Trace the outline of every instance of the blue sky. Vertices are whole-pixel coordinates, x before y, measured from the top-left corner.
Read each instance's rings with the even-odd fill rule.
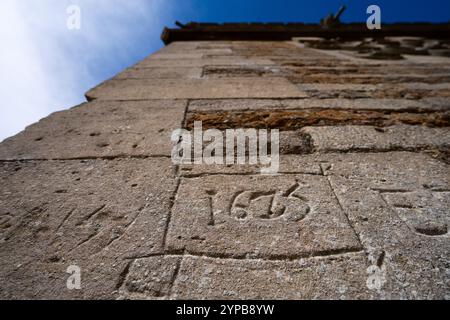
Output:
[[[276,1],[262,0],[106,0],[0,0],[0,39],[2,46],[0,53],[0,140],[17,133],[52,112],[68,108],[84,101],[84,92],[162,47],[159,37],[164,26],[173,27],[175,19],[184,22],[317,22],[328,13],[335,12],[343,4],[349,6],[342,19],[345,22],[366,21],[366,7],[372,4],[380,5],[382,13],[382,22],[386,23],[403,21],[412,22],[416,21],[443,22],[450,21],[450,0],[409,1],[399,0],[280,0]],[[81,8],[81,30],[69,30],[66,25],[68,16],[67,7],[74,4]]]

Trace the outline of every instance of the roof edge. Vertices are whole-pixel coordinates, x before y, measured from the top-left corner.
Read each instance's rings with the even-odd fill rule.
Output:
[[[167,45],[175,41],[218,41],[222,40],[229,41],[286,41],[296,37],[315,37],[334,38],[357,39],[369,37],[404,36],[433,38],[440,39],[446,39],[450,38],[450,23],[433,24],[431,23],[406,23],[384,24],[380,30],[369,30],[365,23],[359,23],[343,24],[335,28],[325,28],[317,24],[289,23],[284,24],[280,23],[227,23],[223,24],[207,23],[198,23],[192,22],[185,25],[179,24],[183,28],[164,28],[161,37],[162,41]]]

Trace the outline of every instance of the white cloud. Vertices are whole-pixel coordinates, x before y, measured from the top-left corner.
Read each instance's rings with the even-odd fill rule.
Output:
[[[54,111],[67,108],[84,101],[84,94],[88,89],[132,63],[150,53],[161,45],[159,35],[164,25],[174,20],[174,10],[171,1],[157,0],[27,0],[0,0],[0,39],[2,46],[0,53],[0,140],[19,132],[25,127]],[[65,10],[73,3],[81,8],[81,30],[69,30],[66,23],[69,16]]]

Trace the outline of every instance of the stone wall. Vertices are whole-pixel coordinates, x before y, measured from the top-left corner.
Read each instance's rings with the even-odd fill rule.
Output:
[[[0,144],[0,298],[139,298],[275,298],[279,299],[450,298],[450,242],[448,233],[450,196],[449,154],[450,144],[450,59],[435,52],[398,51],[394,54],[368,55],[355,50],[355,44],[337,46],[323,40],[297,39],[285,42],[231,41],[201,41],[175,42],[86,93],[87,103],[53,114]],[[268,128],[281,130],[281,154],[280,175],[261,176],[257,165],[174,165],[171,160],[171,132],[178,128],[191,128],[195,120],[202,120],[206,128]],[[68,265],[80,265],[82,272],[82,289],[70,291],[66,287]],[[283,214],[273,218],[265,216],[273,198],[284,204]],[[234,216],[238,197],[249,197],[248,216]],[[400,38],[400,46],[412,43]]]

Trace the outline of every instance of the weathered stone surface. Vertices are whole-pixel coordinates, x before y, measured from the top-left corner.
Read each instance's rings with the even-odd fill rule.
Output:
[[[405,55],[406,59],[409,59],[407,60],[416,64],[421,64],[434,65],[438,65],[442,67],[449,67],[450,61],[449,57],[429,56],[421,56],[409,55]]]
[[[407,111],[429,111],[450,110],[450,99],[444,98],[427,98],[419,100],[395,99],[384,99],[386,98],[376,99],[367,98],[363,99],[286,99],[281,101],[282,107],[284,109],[299,109],[318,108],[364,110],[384,110]]]
[[[430,98],[425,98],[420,101],[422,101],[432,108],[439,108],[443,109],[450,110],[450,99],[447,97],[428,97]]]
[[[51,261],[45,262],[36,261],[28,263],[19,263],[15,265],[13,270],[4,270],[1,277],[2,285],[0,288],[0,299],[32,299],[36,300],[47,299],[114,299],[118,296],[117,291],[118,284],[122,282],[121,275],[127,268],[127,262],[119,259],[112,258],[107,255],[99,255],[94,258],[85,257],[81,259],[64,259],[60,262]],[[81,268],[81,277],[82,283],[81,290],[68,290],[67,285],[67,280],[70,275],[66,269],[71,265],[75,265]]]
[[[111,80],[93,89],[87,93],[87,97],[91,99],[114,100],[136,100],[159,99],[203,99],[226,98],[274,98],[305,97],[305,94],[284,78],[277,78],[260,78],[256,79],[250,78],[207,79],[196,80],[196,79],[181,81],[169,79],[147,80],[137,80],[133,79],[117,81]]]
[[[244,110],[260,110],[277,109],[281,109],[281,104],[280,100],[268,99],[225,99],[227,100],[219,99],[210,99],[208,100],[193,100],[189,102],[188,110],[193,112],[200,111],[221,111]]]
[[[303,83],[297,85],[299,89],[308,93],[310,97],[326,99],[333,98],[356,99],[368,98],[409,99],[419,99],[433,97],[444,97],[448,98],[450,95],[450,83],[435,84],[421,83],[378,84],[347,84]]]
[[[204,54],[204,57],[208,58],[218,56],[222,56],[231,55],[233,54],[233,50],[231,48],[223,47],[224,48],[216,47],[218,48],[213,47],[209,48],[211,47],[198,46],[195,52],[196,52]]]
[[[351,64],[346,63],[342,65],[337,65],[333,67],[319,65],[313,66],[302,66],[298,67],[292,66],[284,66],[283,70],[299,75],[318,75],[316,74],[325,75],[367,75],[408,75],[415,74],[419,75],[448,74],[450,70],[447,66],[439,66],[441,67],[427,65],[411,64],[406,67],[402,64],[398,65],[391,65],[387,66],[382,64],[371,65]]]
[[[261,169],[266,166],[261,164],[255,165],[240,165],[236,164],[230,165],[217,165],[195,164],[197,165],[189,164],[184,164],[180,166],[180,174],[185,177],[196,177],[211,174],[233,174],[238,175],[257,174],[261,173]],[[303,174],[320,175],[322,171],[321,170],[320,163],[316,163],[316,157],[312,155],[305,155],[301,157],[288,154],[283,154],[280,158],[279,169],[279,173],[283,173],[285,174],[292,173]]]
[[[229,66],[243,66],[262,65],[266,66],[275,64],[269,59],[257,59],[259,58],[249,59],[244,57],[232,56],[226,56],[226,55],[222,57],[216,56],[212,58],[178,60],[174,59],[147,59],[137,64],[136,67],[140,68],[159,67],[193,67],[216,66],[226,65]]]
[[[368,255],[367,264],[360,263],[358,268],[365,268],[365,288],[358,291],[360,293],[368,288],[370,297],[394,299],[442,299],[449,297],[449,242],[448,231],[449,221],[448,210],[450,183],[447,165],[426,155],[408,152],[391,152],[387,153],[310,155],[308,162],[319,164],[330,182],[343,208],[362,243],[364,250]],[[252,292],[246,284],[237,288],[232,283],[246,283],[245,279],[258,284],[251,276],[258,272],[247,266],[263,262],[253,262],[229,260],[198,260],[189,258],[183,261],[174,291],[176,297],[188,297],[192,291],[220,298],[232,298],[236,296],[258,297],[257,292],[267,292],[263,297],[291,296],[282,290],[289,285],[284,283],[271,290],[265,285]],[[195,267],[214,265],[218,273],[202,271],[193,279],[184,277],[183,265],[189,261],[188,270],[199,270]],[[200,201],[195,206],[199,221],[203,213]],[[209,238],[206,231],[197,241],[205,243]],[[261,272],[267,276],[278,267],[266,267],[267,272]],[[316,286],[316,293],[327,284],[321,283]],[[302,161],[306,156],[292,156]],[[222,289],[211,293],[213,287]],[[385,159],[389,154],[389,162]],[[296,164],[295,160],[290,164]]]
[[[320,109],[300,109],[298,110],[279,110],[237,111],[195,112],[188,112],[186,116],[186,127],[190,129],[194,127],[195,122],[202,122],[203,129],[207,129],[211,128],[224,130],[232,128],[237,128],[276,129],[284,131],[290,131],[312,126],[369,126],[386,127],[398,124],[416,125],[441,128],[450,126],[450,111],[442,112],[411,112],[388,110],[374,110]]]
[[[349,84],[309,83],[302,83],[296,85],[303,90],[324,90],[322,91],[331,90],[343,90],[366,91],[373,91],[377,89],[389,88],[393,86],[388,84],[387,85],[379,84],[376,85],[372,84]],[[414,83],[404,83],[395,85],[396,88],[413,89],[431,90],[448,89],[450,88],[450,83],[435,84],[419,83],[421,82]]]
[[[300,131],[283,131],[279,133],[279,151],[280,155],[301,154],[308,154],[313,152],[313,146],[310,135],[304,133]]]
[[[404,40],[392,39],[396,37],[387,37],[385,38],[366,38],[362,41],[352,41],[329,39],[324,39],[300,40],[298,46],[302,48],[315,48],[309,51],[315,50],[319,53],[323,54],[325,53],[338,59],[347,60],[362,64],[373,64],[382,63],[388,65],[402,65],[406,67],[412,64],[424,64],[431,65],[432,62],[445,64],[449,62],[448,57],[450,52],[445,47],[445,41],[441,42],[436,39],[427,39],[427,41],[415,39]],[[433,59],[433,55],[447,57],[443,59]],[[435,50],[436,46],[441,49]],[[303,49],[307,53],[307,49]]]
[[[294,258],[357,251],[361,249],[358,241],[339,206],[326,178],[312,175],[266,176],[210,176],[188,179],[182,179],[174,205],[167,237],[167,246],[170,251],[190,253],[221,257]]]
[[[116,286],[121,286],[121,275],[126,265],[125,257],[138,256],[161,252],[172,196],[176,185],[170,159],[135,159],[124,160],[38,161],[1,163],[0,206],[0,279],[1,283],[0,298],[60,298],[72,296],[98,298],[115,296]],[[71,294],[66,287],[67,275],[64,270],[72,264],[82,267],[83,290]]]
[[[179,273],[174,285],[172,298],[177,299],[296,299],[367,299],[375,295],[368,290],[366,286],[367,277],[366,270],[366,260],[363,253],[350,253],[344,255],[326,258],[303,259],[295,261],[275,261],[219,259],[187,257],[182,262]]]
[[[313,146],[316,151],[381,151],[398,150],[443,149],[450,148],[450,130],[447,128],[430,128],[419,126],[397,125],[382,128],[370,126],[334,126],[312,127],[305,127],[300,131],[311,136],[311,141]]]
[[[378,75],[374,74],[370,75],[361,75],[357,74],[347,75],[332,75],[322,74],[300,75],[289,75],[288,78],[292,83],[319,83],[342,84],[384,84],[388,83],[397,84],[406,82],[435,83],[450,82],[450,77],[446,74],[439,73],[432,75],[419,75],[415,74],[403,75]]]
[[[319,52],[314,52],[311,50],[305,49],[301,49],[296,46],[291,42],[288,41],[284,42],[267,41],[261,42],[257,42],[243,41],[241,42],[233,42],[232,48],[234,53],[247,56],[258,57],[271,58],[276,59],[289,57],[294,59],[298,57],[304,57],[309,55],[320,56],[324,55]]]
[[[196,50],[202,50],[219,49],[232,48],[233,46],[233,41],[229,41],[221,40],[219,41],[201,41],[197,42],[197,45]],[[193,41],[188,41],[191,42]]]
[[[405,56],[403,60],[370,60],[340,51],[327,51],[297,47],[294,42],[272,41],[189,41],[172,43],[150,57],[90,91],[86,97],[97,100],[64,112],[54,114],[0,145],[0,298],[135,299],[345,299],[450,299],[449,204],[450,198],[448,111],[450,107],[450,85],[447,77],[435,78],[447,74],[450,59],[441,57]],[[172,130],[184,126],[189,127],[192,114],[216,117],[213,125],[225,129],[235,126],[276,127],[280,129],[280,169],[278,175],[260,175],[262,165],[173,165],[170,158]],[[66,283],[70,264],[81,267],[81,290],[67,290]]]
[[[283,76],[279,67],[271,66],[240,66],[236,67],[224,66],[206,66],[204,69],[204,78],[217,78],[240,77],[263,77],[267,76],[276,77]]]
[[[435,110],[450,110],[450,99],[444,98],[427,98],[420,100],[390,99],[372,99],[369,98],[365,99],[284,99],[280,100],[268,99],[234,99],[220,100],[216,99],[206,100],[194,100],[189,102],[189,111],[217,111],[274,110],[329,109],[374,110],[418,111]]]
[[[156,67],[154,68],[130,68],[121,73],[117,75],[114,79],[118,80],[131,79],[197,79],[201,78],[202,74],[202,68],[192,68],[186,67],[174,68],[168,67],[164,68],[160,67]]]
[[[447,299],[450,291],[449,282],[449,271],[450,241],[448,233],[449,218],[448,211],[448,198],[450,187],[450,177],[448,173],[448,166],[427,156],[413,153],[389,153],[389,161],[384,154],[359,154],[339,155],[328,158],[328,163],[323,163],[322,166],[332,185],[342,206],[360,238],[373,268],[374,276],[369,286],[385,298],[419,299]]]
[[[0,146],[0,159],[64,159],[125,156],[148,156],[161,155],[170,156],[172,147],[170,138],[173,130],[181,127],[186,105],[186,101],[164,100],[112,102],[97,101],[84,104],[66,111],[57,112],[29,127],[23,132],[4,141]]]
[[[161,60],[183,60],[198,59],[202,59],[204,54],[200,53],[193,52],[185,53],[171,53],[159,52],[150,56],[146,59],[147,61],[163,59]]]

